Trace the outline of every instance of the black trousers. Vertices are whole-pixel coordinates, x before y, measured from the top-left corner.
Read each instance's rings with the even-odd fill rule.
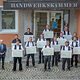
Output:
[[[47,62],[48,64],[48,69],[50,69],[50,56],[44,56],[44,68],[46,71],[47,67]]]
[[[73,67],[73,60],[75,57],[75,66],[77,66],[78,62],[78,55],[73,55],[71,59],[71,64]]]
[[[2,59],[2,68],[4,68],[4,63],[5,57],[0,57],[0,62]]]
[[[40,62],[44,63],[44,57],[42,51],[41,53],[41,49],[39,49],[39,63],[42,63]]]
[[[34,67],[35,65],[35,63],[34,54],[27,54],[27,57],[26,66],[29,66],[29,61],[30,55],[32,58],[32,63]]]
[[[70,69],[70,58],[63,58],[62,61],[62,70],[65,70],[65,64],[67,60],[67,69],[71,70]]]
[[[13,60],[14,58],[13,70],[16,70],[16,65],[18,59],[19,65],[19,70],[22,70],[22,58],[20,57],[14,57]]]
[[[52,57],[52,65],[53,67],[55,62],[55,66],[58,66],[58,60],[59,52],[54,52],[54,55]]]

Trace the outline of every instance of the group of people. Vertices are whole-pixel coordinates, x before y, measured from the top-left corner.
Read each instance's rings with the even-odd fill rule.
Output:
[[[67,60],[67,70],[71,71],[70,70],[70,68],[73,67],[74,57],[75,59],[75,66],[77,69],[78,65],[78,55],[74,55],[73,52],[73,48],[75,47],[79,47],[79,37],[78,39],[76,31],[75,33],[74,33],[72,38],[72,42],[70,42],[66,40],[65,45],[60,47],[60,51],[61,50],[60,52],[54,52],[54,55],[52,56],[44,56],[43,53],[44,48],[52,48],[53,45],[59,45],[58,40],[59,39],[66,39],[62,36],[65,35],[71,35],[71,33],[68,28],[68,26],[65,26],[65,28],[63,32],[61,32],[59,37],[55,36],[54,36],[52,40],[50,39],[45,39],[44,37],[44,33],[52,30],[50,29],[49,25],[46,25],[46,30],[45,28],[42,34],[41,34],[37,41],[46,41],[46,45],[41,48],[38,49],[39,53],[39,59],[38,64],[39,64],[43,63],[44,65],[44,71],[48,70],[47,69],[47,62],[48,64],[48,68],[49,72],[51,69],[51,65],[52,67],[54,66],[58,67],[58,62],[62,61],[62,70],[65,71],[65,64]],[[23,46],[19,44],[21,43],[21,41],[18,37],[18,35],[15,35],[15,39],[11,42],[14,43],[16,43],[15,46],[12,46],[12,50],[23,50],[24,53],[25,51],[26,46],[27,47],[34,46],[36,46],[36,44],[32,39],[32,37],[29,38],[29,42],[28,40],[25,44],[25,48],[21,47]],[[6,50],[6,45],[2,43],[4,42],[1,40],[0,41],[0,60],[2,57],[2,69],[4,69],[4,61]],[[19,70],[22,71],[22,58],[20,57],[14,57],[13,60],[14,64],[13,62],[13,71],[16,71],[16,65],[18,59],[19,62]],[[62,50],[72,50],[72,56],[71,60],[70,58],[62,58],[62,59],[60,58],[61,52]],[[35,64],[35,59],[34,54],[27,54],[26,67],[27,69],[29,66],[29,59],[31,55],[32,58],[32,64],[34,68],[36,67]],[[27,32],[24,33],[24,35],[32,35],[34,34],[30,32],[30,28],[27,28]],[[51,63],[53,64],[50,64]]]

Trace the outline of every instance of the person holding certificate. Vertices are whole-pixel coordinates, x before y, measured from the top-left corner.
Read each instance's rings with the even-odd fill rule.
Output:
[[[75,31],[72,38],[72,40],[73,40],[75,36],[77,40],[79,43],[79,38],[77,37],[77,33]]]
[[[52,68],[54,65],[54,59],[55,61],[55,66],[58,66],[58,58],[59,52],[54,52],[54,54],[52,60]],[[51,41],[51,46],[56,45],[58,45],[57,37],[54,37],[52,43]]]
[[[34,54],[27,54],[27,55],[26,68],[30,67],[29,66],[29,59],[31,55],[32,58],[32,62],[34,69],[35,67],[35,63]],[[32,37],[30,37],[28,42],[26,43],[25,47],[30,47],[35,46],[35,44],[32,40]]]
[[[27,28],[27,32],[24,33],[24,35],[32,35],[34,34],[30,32],[30,28]]]
[[[61,31],[60,35],[61,36],[56,39],[64,39],[63,34]]]
[[[44,57],[42,51],[41,53],[42,48],[39,48],[39,60],[38,64],[40,64],[41,63],[41,59],[42,59],[42,63],[45,63],[44,62]],[[46,41],[46,39],[45,39],[43,34],[41,34],[39,40],[38,38],[37,42],[40,41]]]
[[[67,68],[70,72],[70,58],[62,58],[62,70],[65,71],[65,64],[67,60]],[[67,40],[65,43],[65,47],[64,45],[61,49],[61,51],[70,51],[71,49],[69,45],[69,42]]]
[[[19,71],[22,71],[22,57],[14,57],[13,60],[14,60],[13,69],[11,70],[16,71],[16,65],[18,59],[19,65]],[[16,45],[15,44],[12,48],[12,50],[23,50],[24,51],[23,47],[20,45],[19,44],[19,40],[18,42],[17,40]]]
[[[74,47],[79,47],[79,42],[78,42],[76,37],[74,37],[72,43],[71,41],[70,45],[72,49],[72,52]],[[77,69],[78,59],[78,55],[77,54],[75,55],[73,54],[71,61],[71,67],[73,67],[73,59],[75,56],[75,66]]]
[[[46,55],[48,56],[44,56],[44,73],[47,69],[47,61],[48,63],[48,70],[50,71],[51,70],[50,65],[50,57],[52,56],[48,55],[50,56]],[[50,43],[49,39],[48,41],[47,39],[46,44],[42,49],[41,52],[43,52],[45,48],[51,48]]]
[[[19,40],[17,33],[15,36],[15,38],[12,42],[12,43],[16,43],[18,40],[20,44],[21,42],[20,38]]]
[[[62,32],[64,36],[65,35],[71,35],[71,31],[70,33],[68,26],[65,26],[65,30]]]
[[[3,71],[5,68],[4,67],[4,63],[6,51],[6,46],[3,42],[3,40],[0,40],[0,62],[2,59],[2,67]]]

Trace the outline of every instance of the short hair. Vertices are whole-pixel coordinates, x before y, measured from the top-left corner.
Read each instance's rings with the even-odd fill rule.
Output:
[[[69,41],[64,42],[67,43],[69,44]]]
[[[30,28],[27,28],[27,31],[29,29],[30,31]]]

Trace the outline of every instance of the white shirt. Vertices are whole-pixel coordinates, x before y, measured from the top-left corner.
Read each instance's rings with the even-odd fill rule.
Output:
[[[48,29],[45,30],[45,28],[42,34],[44,34],[46,32],[52,31]]]
[[[19,45],[16,45],[16,50],[17,50],[19,50]],[[12,48],[12,50],[15,50],[14,47],[15,49],[15,44]],[[21,50],[25,50],[24,49],[21,45]]]
[[[33,43],[35,47],[35,42],[29,42],[29,46],[27,46],[28,44],[28,43],[27,41],[25,47],[31,47],[33,46]]]
[[[45,46],[44,46],[41,51],[42,53],[45,48],[46,47]],[[53,48],[49,46],[48,46],[46,48]]]
[[[73,41],[73,47],[77,46],[76,45],[76,42]],[[77,40],[77,44],[79,48],[79,42]],[[72,46],[72,42],[71,41],[70,46]]]
[[[54,41],[54,45],[57,45],[57,43],[58,42]],[[51,43],[51,46],[53,46],[53,40]]]
[[[40,41],[46,41],[46,39],[42,39],[42,37],[39,41],[39,37],[37,41],[37,42]]]

